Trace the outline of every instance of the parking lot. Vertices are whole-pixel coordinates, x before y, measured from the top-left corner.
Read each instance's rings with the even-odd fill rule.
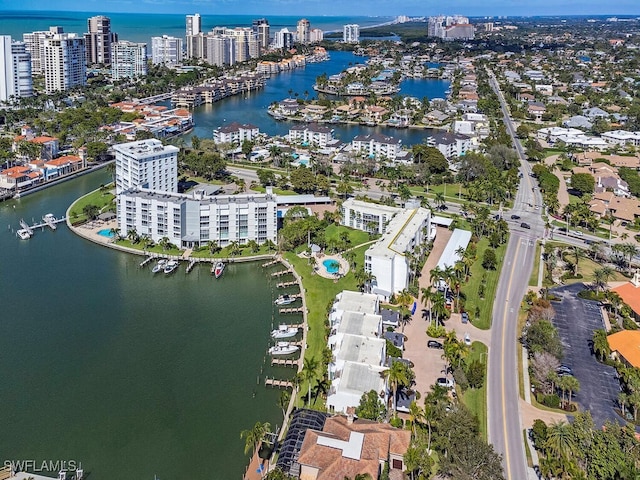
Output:
[[[614,368],[599,363],[592,353],[591,343],[593,331],[604,328],[603,319],[598,302],[584,300],[576,296],[585,287],[579,283],[572,285],[555,288],[551,291],[563,300],[552,303],[556,313],[554,324],[558,330],[564,349],[564,356],[562,363],[571,367],[575,377],[580,381],[580,391],[573,398],[582,410],[589,410],[596,425],[601,426],[608,420],[619,421],[623,420],[613,411],[617,406],[617,398],[619,391],[619,382]]]

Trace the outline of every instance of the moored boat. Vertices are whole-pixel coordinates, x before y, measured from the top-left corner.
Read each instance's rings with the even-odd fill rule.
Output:
[[[282,295],[281,295],[273,302],[277,305],[287,305],[293,303],[296,299],[286,294]]]
[[[278,329],[271,331],[271,337],[275,339],[279,339],[290,338],[298,334],[298,327],[291,327],[285,324],[280,324]]]
[[[178,267],[179,266],[179,262],[175,260],[169,260],[166,264],[163,270],[165,274],[170,274],[174,272]]]
[[[30,232],[26,229],[21,229],[16,231],[16,233],[19,238],[23,240],[27,240],[27,239],[31,238],[31,236]]]
[[[289,355],[295,353],[300,347],[289,342],[278,342],[276,345],[269,348],[269,354],[276,356],[279,355]]]
[[[220,277],[223,273],[225,268],[225,266],[224,262],[217,262],[214,267],[213,274],[216,279]]]
[[[167,264],[167,260],[165,259],[160,259],[153,268],[152,271],[153,274],[158,273],[161,271],[163,271]]]

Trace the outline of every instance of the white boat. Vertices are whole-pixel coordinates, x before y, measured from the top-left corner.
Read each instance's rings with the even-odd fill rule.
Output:
[[[179,262],[175,260],[169,260],[166,264],[163,271],[167,275],[172,273],[178,268],[179,264]]]
[[[153,268],[152,271],[153,274],[163,271],[167,264],[167,260],[165,259],[160,259]]]
[[[292,297],[286,294],[282,295],[281,295],[273,302],[277,305],[287,305],[292,303],[295,302],[296,298],[292,298]]]
[[[19,238],[23,240],[26,240],[31,238],[31,234],[30,234],[29,230],[25,229],[21,229],[16,232]]]
[[[56,220],[56,218],[53,214],[49,213],[43,217],[43,220],[46,222],[52,222]]]
[[[289,326],[285,324],[280,324],[278,329],[271,331],[271,337],[275,339],[281,339],[290,338],[298,334],[298,328]]]
[[[278,342],[276,345],[269,348],[269,354],[276,356],[279,355],[289,355],[294,353],[298,351],[299,347],[288,342]]]
[[[225,268],[225,264],[222,262],[217,262],[215,265],[213,273],[214,273],[214,276],[216,279],[220,277],[223,273]]]

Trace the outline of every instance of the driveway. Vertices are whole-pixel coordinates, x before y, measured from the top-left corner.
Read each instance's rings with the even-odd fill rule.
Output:
[[[590,410],[596,426],[601,426],[608,420],[622,422],[622,419],[613,411],[617,406],[617,398],[619,391],[619,382],[614,368],[603,364],[599,363],[591,352],[590,342],[592,338],[593,331],[604,328],[604,322],[600,307],[597,302],[584,300],[576,296],[585,287],[582,283],[555,288],[551,291],[563,300],[552,303],[556,313],[554,324],[558,330],[564,349],[565,358],[561,362],[571,367],[575,376],[580,381],[580,392],[574,397],[581,410]]]

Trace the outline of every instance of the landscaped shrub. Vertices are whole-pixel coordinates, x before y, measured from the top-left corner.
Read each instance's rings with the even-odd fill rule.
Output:
[[[398,428],[403,428],[404,422],[401,418],[397,417],[392,417],[390,421],[390,423],[393,427]]]
[[[558,395],[556,394],[552,394],[548,395],[544,395],[541,403],[546,406],[552,408],[559,408],[560,404],[560,399]]]
[[[443,338],[446,334],[446,330],[444,326],[433,324],[428,327],[426,332],[429,337],[436,338]]]

